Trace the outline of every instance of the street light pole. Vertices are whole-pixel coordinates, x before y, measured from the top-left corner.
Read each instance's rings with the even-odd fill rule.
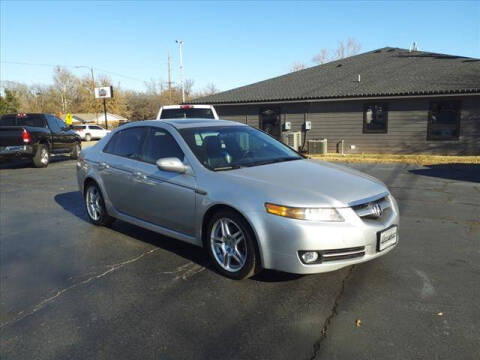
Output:
[[[178,45],[179,43],[180,61],[180,75],[181,79],[182,95],[182,102],[185,103],[185,95],[184,82],[184,78],[183,59],[183,55],[182,53],[184,40],[175,40]]]
[[[95,83],[94,72],[93,67],[85,66],[75,66],[75,68],[84,68],[89,69],[91,73],[92,83],[92,95],[94,99],[94,104],[95,118],[97,124],[98,122],[98,116],[96,108],[95,97]]]

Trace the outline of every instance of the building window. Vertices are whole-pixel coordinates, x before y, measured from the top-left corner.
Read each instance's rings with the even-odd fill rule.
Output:
[[[374,103],[376,104],[366,104],[364,107],[363,133],[387,133],[388,123],[388,109],[387,104]]]
[[[428,140],[452,140],[458,139],[460,130],[460,101],[436,101],[430,103],[430,108],[428,122]]]

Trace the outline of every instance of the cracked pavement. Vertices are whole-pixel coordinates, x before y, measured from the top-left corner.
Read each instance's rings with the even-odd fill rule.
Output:
[[[200,249],[125,223],[117,222],[110,228],[99,228],[88,223],[80,195],[77,191],[73,161],[55,161],[46,170],[7,165],[0,169],[0,359],[132,359],[190,359],[331,359],[480,358],[480,331],[478,325],[480,313],[480,173],[478,167],[418,167],[399,164],[348,164],[379,178],[389,186],[399,202],[401,213],[400,246],[390,254],[368,263],[330,273],[307,276],[300,276],[268,271],[253,279],[240,282],[230,281],[213,272]],[[361,326],[355,324],[360,318]]]

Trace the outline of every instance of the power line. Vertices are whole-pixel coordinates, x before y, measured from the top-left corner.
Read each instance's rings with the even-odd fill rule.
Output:
[[[15,62],[9,61],[1,61],[1,63],[6,64],[22,65],[31,66],[39,66],[52,67],[54,68],[59,66],[69,68],[75,68],[75,66],[65,65],[44,64],[40,63]],[[95,67],[91,67],[94,69],[100,72],[110,74],[132,80],[144,83],[144,84],[148,82],[147,81],[114,72],[107,70]]]

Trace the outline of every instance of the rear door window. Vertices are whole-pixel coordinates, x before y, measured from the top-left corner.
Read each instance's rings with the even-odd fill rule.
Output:
[[[163,129],[157,128],[150,128],[146,139],[142,159],[144,161],[153,164],[155,164],[158,159],[163,158],[167,158],[172,157],[180,159],[183,163],[184,158],[184,154],[177,142],[169,132]]]
[[[183,109],[180,108],[176,109],[162,109],[160,119],[187,118],[201,118],[214,119],[214,115],[211,109],[207,108],[189,108]]]
[[[119,156],[125,157],[137,160],[140,160],[142,156],[142,148],[145,136],[147,129],[146,127],[134,127],[119,132],[115,134],[104,149],[104,152]]]
[[[48,123],[49,127],[53,132],[57,133],[61,131],[61,129],[58,124],[55,117],[51,115],[47,114],[46,116]]]

